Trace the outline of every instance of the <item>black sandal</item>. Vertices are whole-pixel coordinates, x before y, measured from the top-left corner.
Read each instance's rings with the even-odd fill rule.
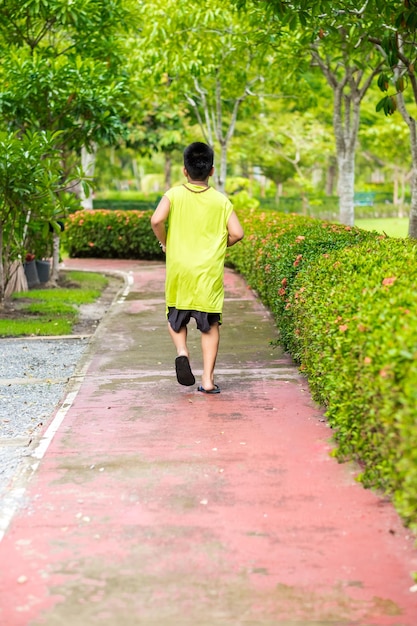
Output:
[[[189,360],[187,356],[180,356],[175,359],[175,366],[177,379],[179,384],[186,386],[190,386],[195,384],[195,378],[191,370]]]

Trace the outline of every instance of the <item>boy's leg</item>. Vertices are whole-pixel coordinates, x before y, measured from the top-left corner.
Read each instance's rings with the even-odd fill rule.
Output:
[[[219,345],[220,336],[219,325],[217,322],[210,326],[210,331],[201,333],[201,342],[203,358],[203,363],[202,386],[206,391],[210,391],[215,388],[214,381],[214,371]]]
[[[184,326],[180,328],[179,332],[174,331],[168,321],[168,329],[173,342],[177,352],[177,356],[185,356],[189,357],[189,354],[187,346],[187,328],[188,327]]]
[[[168,324],[169,332],[175,346],[178,355],[175,361],[176,374],[178,382],[182,385],[189,386],[193,385],[195,382],[195,378],[192,372],[189,361],[189,354],[186,342],[187,338],[187,326],[182,326],[178,332],[174,331],[169,323]]]

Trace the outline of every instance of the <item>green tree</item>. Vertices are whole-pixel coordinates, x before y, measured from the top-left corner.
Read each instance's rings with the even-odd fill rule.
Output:
[[[30,219],[48,231],[51,221],[56,228],[56,220],[66,209],[68,199],[62,188],[62,175],[59,151],[55,148],[56,136],[43,132],[27,132],[22,135],[2,131],[0,137],[0,304],[2,306],[8,281],[12,278],[12,273],[17,267],[13,262],[24,257]]]
[[[409,230],[409,237],[417,238],[417,87],[417,77],[415,71],[417,23],[417,4],[415,0],[408,0],[398,1],[392,0],[385,3],[381,10],[381,15],[384,19],[376,20],[369,39],[375,45],[385,62],[385,69],[379,78],[378,85],[386,94],[377,105],[377,110],[384,111],[385,115],[391,116],[397,109],[408,127],[411,152],[412,167],[411,186],[411,200]]]
[[[399,115],[386,118],[375,110],[375,103],[379,96],[376,85],[371,91],[362,109],[361,124],[359,135],[358,157],[361,171],[381,170],[382,174],[389,179],[393,186],[392,203],[398,207],[398,213],[400,217],[404,216],[406,188],[412,175],[412,165],[408,139],[408,128]]]
[[[128,93],[127,74],[123,68],[126,52],[121,31],[129,14],[125,0],[116,0],[110,3],[105,0],[75,0],[67,4],[57,0],[29,0],[23,3],[18,0],[9,0],[0,4],[0,50],[2,54],[0,77],[2,88],[0,107],[1,120],[9,126],[22,131],[28,128],[37,128],[53,132],[59,130],[59,149],[69,151],[94,142],[111,142],[118,138],[124,127],[123,118],[127,113],[126,104]]]
[[[277,193],[277,201],[284,181],[292,180],[302,198],[305,210],[307,210],[308,194],[314,189],[313,176],[315,172],[321,174],[327,170],[329,161],[333,154],[331,128],[326,121],[326,111],[321,112],[317,104],[305,112],[297,100],[293,97],[289,98],[267,99],[263,104],[261,112],[255,121],[245,122],[245,131],[242,137],[242,122],[239,126],[238,133],[239,151],[252,166],[258,166],[267,177],[275,182]]]
[[[358,60],[364,68],[370,44],[374,45],[384,65],[383,70],[379,75],[378,86],[388,94],[378,104],[376,108],[391,116],[398,109],[409,130],[412,164],[411,190],[412,194],[410,213],[409,235],[417,239],[417,115],[414,108],[417,103],[417,78],[415,72],[415,61],[417,18],[417,4],[415,0],[367,0],[358,7],[358,3],[352,0],[335,1],[329,0],[298,0],[289,2],[285,0],[271,0],[266,4],[262,2],[263,9],[271,11],[277,21],[287,24],[290,28],[294,28],[299,24],[305,33],[315,33],[326,39],[328,28],[342,29],[347,24],[355,24],[355,29],[360,26],[361,35],[357,40],[356,52]],[[234,0],[238,5],[245,7],[252,4],[244,0]]]
[[[367,3],[359,10],[354,0],[348,0],[342,3],[314,2],[303,0],[296,2],[288,2],[277,0],[259,2],[236,0],[236,4],[245,7],[252,19],[260,25],[258,38],[265,46],[265,41],[271,41],[270,46],[282,47],[284,41],[294,50],[288,65],[280,70],[295,73],[299,77],[307,71],[306,61],[321,71],[333,93],[333,125],[339,177],[338,187],[340,202],[339,212],[341,222],[352,226],[354,222],[355,155],[359,128],[361,104],[375,76],[379,73],[382,63],[367,37],[370,22],[366,11]]]
[[[188,120],[188,108],[181,94],[177,89],[177,84],[172,82],[166,74],[161,79],[153,84],[146,80],[146,86],[141,86],[139,90],[142,105],[140,110],[133,111],[129,121],[129,132],[127,142],[127,146],[134,149],[142,156],[150,156],[156,153],[162,154],[164,161],[164,183],[167,190],[172,184],[172,166],[175,155],[181,153],[187,140]]]
[[[161,75],[166,74],[187,103],[200,129],[201,138],[216,148],[219,158],[219,164],[214,173],[219,190],[225,190],[227,171],[227,157],[236,127],[236,122],[245,110],[242,105],[249,97],[252,102],[266,91],[270,72],[272,51],[266,59],[264,52],[248,45],[248,24],[242,16],[238,17],[233,9],[218,0],[213,0],[209,6],[193,0],[160,0],[147,3],[149,21],[141,44],[148,50],[149,65]]]
[[[132,0],[73,0],[69,3],[58,0],[25,0],[0,1],[0,86],[0,124],[6,130],[17,132],[22,139],[27,131],[47,131],[54,140],[54,148],[60,152],[62,187],[80,161],[81,149],[91,150],[95,144],[114,143],[125,131],[130,97],[126,42],[127,24],[133,27],[136,22],[136,3]],[[55,254],[54,270],[56,274],[58,264]]]

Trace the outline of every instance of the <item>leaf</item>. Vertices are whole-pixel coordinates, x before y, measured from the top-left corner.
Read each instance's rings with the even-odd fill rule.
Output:
[[[403,92],[405,88],[405,83],[403,75],[396,80],[396,81],[395,85],[398,92]]]
[[[380,112],[381,110],[385,110],[385,105],[386,101],[388,98],[388,96],[386,96],[383,98],[377,103],[376,108],[376,112]]]
[[[383,73],[381,73],[378,77],[377,84],[380,90],[384,92],[388,90],[389,86],[389,80],[387,75]]]
[[[85,197],[87,198],[90,196],[92,189],[91,191],[91,186],[86,180],[82,180],[81,183]]]

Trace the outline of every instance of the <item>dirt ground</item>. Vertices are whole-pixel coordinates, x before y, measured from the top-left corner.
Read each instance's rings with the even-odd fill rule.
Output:
[[[78,322],[74,326],[71,334],[78,335],[92,334],[95,330],[100,321],[109,308],[116,297],[122,288],[124,284],[121,278],[113,276],[108,276],[108,284],[98,299],[94,302],[90,304],[85,304],[80,306],[80,314]]]

